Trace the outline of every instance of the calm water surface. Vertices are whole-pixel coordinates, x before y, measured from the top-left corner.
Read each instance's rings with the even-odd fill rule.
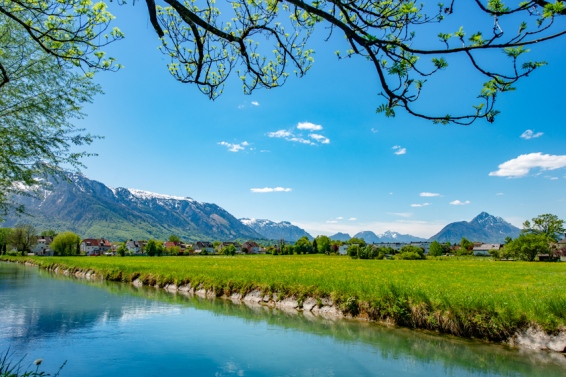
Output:
[[[57,277],[36,268],[0,262],[0,351],[11,350],[18,358],[25,356],[25,366],[37,358],[43,358],[42,370],[52,374],[67,360],[60,376],[297,376],[543,376],[566,376],[566,358],[560,354],[520,351],[501,346],[364,323],[328,320],[263,308],[252,308],[222,300],[209,300],[172,294],[150,288],[136,288],[130,285],[88,281]]]

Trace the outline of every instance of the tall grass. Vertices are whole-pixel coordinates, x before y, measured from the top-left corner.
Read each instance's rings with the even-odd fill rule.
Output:
[[[304,297],[329,298],[344,312],[372,320],[388,320],[403,326],[430,329],[462,336],[470,336],[496,340],[508,339],[517,329],[536,326],[548,332],[556,331],[566,326],[566,263],[495,262],[486,259],[406,261],[402,260],[354,260],[342,257],[312,255],[290,256],[219,256],[197,257],[75,258],[70,257],[30,258],[44,268],[62,267],[72,270],[92,270],[109,280],[129,282],[138,279],[149,285],[186,284],[214,291],[217,296],[236,292],[244,294],[256,289],[282,297],[293,296],[301,302]]]

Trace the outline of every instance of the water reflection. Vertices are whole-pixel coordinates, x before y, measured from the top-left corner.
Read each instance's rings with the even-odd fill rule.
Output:
[[[233,303],[226,300],[211,300],[171,293],[146,287],[54,277],[44,271],[8,264],[0,263],[0,306],[2,314],[0,325],[0,346],[9,346],[22,353],[48,350],[55,363],[70,359],[63,375],[96,375],[89,366],[96,362],[99,375],[154,375],[174,374],[209,375],[303,375],[307,376],[328,375],[492,376],[562,376],[566,371],[566,359],[560,354],[520,351],[501,346],[428,333],[342,320],[323,319],[308,315],[288,313],[264,307]]]

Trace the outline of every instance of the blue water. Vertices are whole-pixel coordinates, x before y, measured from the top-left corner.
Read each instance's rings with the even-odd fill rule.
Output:
[[[53,375],[66,360],[61,376],[360,376],[566,376],[566,359],[563,355],[545,352],[520,351],[502,346],[403,329],[390,328],[373,324],[323,319],[266,308],[234,304],[224,300],[208,300],[169,293],[151,288],[136,288],[130,285],[80,280],[55,276],[32,267],[0,262],[0,352],[9,348],[17,359],[25,356],[24,363],[27,367],[34,359],[43,358],[41,369]]]

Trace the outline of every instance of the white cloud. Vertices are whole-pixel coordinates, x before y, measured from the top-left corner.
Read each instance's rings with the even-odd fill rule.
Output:
[[[540,152],[535,153],[524,154],[503,163],[498,166],[499,170],[495,171],[489,173],[489,176],[510,177],[522,177],[527,175],[531,169],[539,168],[542,170],[553,170],[566,167],[566,155],[555,155],[543,154]]]
[[[330,144],[330,139],[323,135],[318,133],[310,133],[307,138],[300,133],[295,133],[290,130],[277,130],[279,131],[267,133],[267,136],[271,138],[282,138],[288,141],[300,143],[308,145]],[[296,128],[299,130],[304,130],[317,131],[322,130],[322,126],[313,124],[309,122],[299,122]]]
[[[340,216],[341,217],[337,217],[336,220],[341,220],[344,218]]]
[[[287,139],[288,141],[297,142],[309,145],[316,145],[315,143],[309,140],[299,137],[292,137]]]
[[[502,196],[505,194],[500,192],[495,194],[498,196]]]
[[[376,133],[380,132],[376,129],[374,128],[370,128],[372,129],[370,131],[375,134]]]
[[[263,187],[265,188],[252,188],[249,190],[253,193],[261,193],[280,192],[289,192],[293,190],[290,188],[277,187],[273,188],[267,187]]]
[[[519,136],[522,138],[528,140],[533,138],[537,138],[543,135],[543,132],[539,132],[535,133],[532,130],[528,129]]]
[[[284,130],[279,130],[275,132],[271,132],[266,135],[271,138],[286,138],[291,136],[292,135],[291,132]]]
[[[423,203],[421,204],[411,204],[411,207],[421,207],[428,206],[431,204],[429,203]]]
[[[421,192],[419,195],[422,197],[437,197],[442,196],[438,193],[426,192]]]
[[[323,129],[324,128],[320,125],[318,125],[308,122],[299,122],[296,129],[303,130],[318,131]]]
[[[546,178],[550,179],[551,180],[557,180],[560,178],[553,176],[547,176]]]
[[[459,200],[456,200],[449,203],[452,205],[467,205],[472,203],[468,200],[467,200],[463,202]]]
[[[394,152],[395,155],[402,155],[406,154],[406,148],[402,148],[401,146],[395,146],[391,148],[397,151]]]
[[[249,146],[250,144],[246,141],[243,142],[238,144],[234,144],[223,141],[218,143],[220,145],[227,147],[229,152],[238,152],[246,149],[245,147]]]
[[[335,220],[328,220],[330,221],[326,221],[326,223],[331,224],[335,224],[339,222]]]
[[[255,101],[253,101],[250,103],[254,106],[259,106],[259,102]]]
[[[324,136],[323,135],[311,133],[309,136],[310,137],[323,144],[329,144],[330,142],[330,140]]]
[[[349,221],[355,221],[358,219],[354,217],[352,217],[347,220]]]

